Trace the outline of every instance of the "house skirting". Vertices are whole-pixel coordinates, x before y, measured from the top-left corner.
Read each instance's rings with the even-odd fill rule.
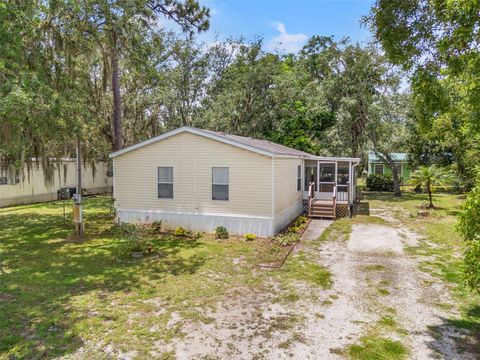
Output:
[[[268,217],[259,217],[231,214],[201,214],[165,212],[158,210],[124,209],[116,209],[117,220],[122,223],[127,223],[146,224],[162,220],[162,228],[168,230],[173,230],[177,227],[182,227],[188,230],[195,231],[213,232],[217,226],[224,226],[230,234],[241,235],[248,233],[253,233],[261,237],[269,237],[273,236],[278,232],[278,228],[292,220],[295,215],[287,221],[287,217],[291,214],[297,212],[298,205],[295,203],[295,209],[290,209],[275,220]]]
[[[53,191],[55,192],[50,192],[41,194],[21,195],[3,198],[0,199],[0,208],[3,207],[18,205],[24,205],[28,204],[37,203],[48,202],[57,200],[58,196],[57,191]],[[111,193],[111,186],[106,187],[88,188],[88,193],[93,194],[100,194]]]
[[[303,200],[299,199],[298,201],[280,213],[275,215],[274,224],[274,230],[275,234],[276,234],[286,227],[290,222],[298,216],[303,213],[304,209],[303,208]]]

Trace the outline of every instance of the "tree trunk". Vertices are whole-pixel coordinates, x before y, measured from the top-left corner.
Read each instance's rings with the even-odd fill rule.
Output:
[[[388,164],[391,166],[392,172],[392,176],[394,187],[394,196],[399,197],[401,196],[400,182],[399,177],[398,170],[396,167],[394,162],[393,161]]]
[[[117,41],[115,32],[112,37],[113,42],[111,59],[112,73],[112,82],[113,104],[113,119],[114,147],[114,151],[121,150],[123,146],[122,137],[122,125],[121,102],[120,86],[119,73],[118,58],[117,45]]]
[[[429,208],[433,208],[434,207],[432,197],[432,193],[430,181],[429,182],[428,180],[426,185],[429,198]]]

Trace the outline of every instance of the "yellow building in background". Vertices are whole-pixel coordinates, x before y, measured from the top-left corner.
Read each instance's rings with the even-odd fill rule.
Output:
[[[64,159],[56,165],[52,182],[46,182],[43,170],[41,164],[34,164],[29,171],[26,166],[20,173],[18,177],[14,178],[0,168],[0,207],[22,204],[26,204],[56,200],[58,197],[58,192],[61,188],[76,187],[76,163],[75,159]],[[94,168],[91,164],[85,164],[82,168],[82,187],[86,193],[95,194],[106,193],[111,192],[112,184],[112,177],[107,176],[107,162],[95,162]]]

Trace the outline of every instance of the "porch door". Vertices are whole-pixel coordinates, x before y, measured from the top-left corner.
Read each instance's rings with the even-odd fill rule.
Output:
[[[333,196],[333,190],[336,182],[335,178],[336,178],[336,162],[319,162],[318,173],[318,178],[319,182],[318,189],[316,196],[318,199],[331,200]]]
[[[340,161],[337,164],[337,201],[342,202],[348,202],[349,198],[350,182],[350,162]]]

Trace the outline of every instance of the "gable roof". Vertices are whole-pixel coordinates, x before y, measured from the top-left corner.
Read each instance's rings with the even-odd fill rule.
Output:
[[[406,153],[390,153],[390,155],[394,161],[398,161],[400,162],[404,161],[408,161],[408,154]],[[369,152],[368,157],[369,162],[382,162],[382,160],[377,156],[376,156],[374,152]]]
[[[190,127],[182,127],[161,135],[136,144],[110,154],[109,157],[112,158],[134,150],[142,147],[184,132],[192,133],[248,150],[253,152],[272,157],[276,156],[297,157],[314,157],[314,155],[271,142],[270,141],[257,139],[207,130]]]

